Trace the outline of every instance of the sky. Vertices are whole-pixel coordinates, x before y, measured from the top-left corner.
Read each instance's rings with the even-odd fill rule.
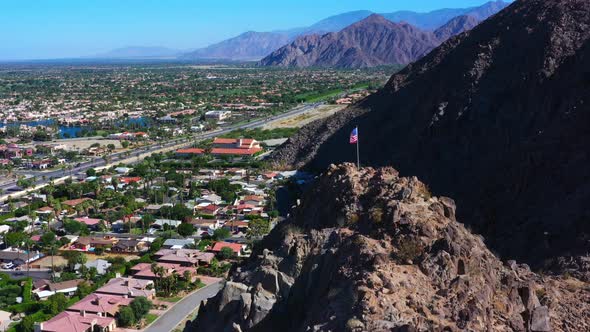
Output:
[[[422,12],[443,8],[461,8],[481,5],[489,0],[274,0],[61,0],[0,0],[0,60],[9,60],[67,58],[96,55],[117,48],[129,46],[160,46],[184,50],[199,48],[237,35],[246,31],[269,31],[307,26],[327,17],[354,10],[369,10],[379,13],[407,10]]]

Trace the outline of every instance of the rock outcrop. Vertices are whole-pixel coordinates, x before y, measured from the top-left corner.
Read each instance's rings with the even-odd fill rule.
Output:
[[[427,186],[416,179],[400,177],[394,168],[359,169],[350,164],[331,166],[304,197],[291,218],[279,224],[255,251],[250,259],[233,270],[223,290],[203,307],[194,323],[187,327],[188,331],[501,331],[581,331],[590,329],[590,307],[588,286],[574,279],[539,277],[528,268],[513,261],[503,264],[488,250],[479,236],[471,234],[464,226],[455,220],[456,208],[454,200],[443,197],[432,197]]]
[[[485,237],[487,244],[504,258],[526,262],[534,268],[584,268],[580,273],[588,275],[587,265],[566,257],[583,257],[588,253],[590,234],[590,211],[587,207],[590,197],[590,42],[590,2],[583,0],[520,0],[470,31],[451,39],[422,59],[393,76],[383,90],[343,112],[304,128],[274,154],[276,165],[302,166],[321,171],[330,164],[355,160],[355,147],[347,144],[351,128],[359,127],[361,163],[370,166],[393,165],[404,174],[416,175],[430,185],[434,193],[455,198],[460,206],[459,218]]]

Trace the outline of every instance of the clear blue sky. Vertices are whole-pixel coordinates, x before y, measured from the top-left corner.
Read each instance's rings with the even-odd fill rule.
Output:
[[[273,0],[76,0],[0,0],[0,59],[42,59],[87,56],[126,46],[162,46],[179,49],[198,48],[250,30],[269,31],[310,25],[326,17],[344,12],[363,9],[378,12],[392,12],[398,10],[428,11],[443,8],[456,8],[480,5],[488,0]]]

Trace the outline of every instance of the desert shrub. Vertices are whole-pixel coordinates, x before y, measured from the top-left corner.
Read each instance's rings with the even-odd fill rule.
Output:
[[[402,239],[399,243],[398,247],[398,251],[396,254],[397,258],[402,262],[413,261],[422,255],[424,249],[421,243],[415,240],[411,239]]]

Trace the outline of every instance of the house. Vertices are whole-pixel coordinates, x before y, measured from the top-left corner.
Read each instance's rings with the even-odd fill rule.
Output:
[[[118,295],[120,296],[133,298],[136,297],[143,296],[149,299],[153,299],[155,296],[154,284],[153,281],[145,280],[141,280],[130,278],[115,278],[110,280],[107,284],[95,291],[95,293],[102,294]]]
[[[194,240],[192,239],[166,239],[162,246],[162,248],[169,249],[181,249],[185,247],[186,245],[190,245],[194,244]]]
[[[111,238],[89,237],[79,237],[73,244],[74,249],[85,251],[91,251],[96,248],[106,249],[111,247],[115,244],[116,240]]]
[[[117,172],[119,174],[127,174],[131,172],[132,170],[132,168],[124,167],[117,167],[116,169],[115,167],[115,172]]]
[[[86,268],[90,269],[91,268],[96,268],[97,272],[99,275],[103,275],[107,273],[109,268],[112,264],[105,260],[101,259],[97,259],[97,260],[89,262],[85,264],[84,264]],[[81,269],[81,264],[76,264],[75,267],[76,272],[77,270]]]
[[[88,314],[85,312],[80,312],[64,311],[46,322],[36,323],[34,328],[35,332],[93,332],[97,331],[104,332],[111,332],[116,330],[116,323],[114,317],[103,317],[92,314]]]
[[[142,180],[142,178],[140,177],[121,177],[119,180],[121,184],[129,185],[133,183],[139,184]]]
[[[194,249],[160,249],[155,255],[157,261],[160,263],[178,264],[182,266],[198,266],[199,264],[203,264],[208,265],[214,257],[214,254],[202,252],[198,250]]]
[[[47,206],[40,208],[35,211],[38,216],[42,219],[44,220],[48,220],[52,214],[55,214],[54,208]]]
[[[211,249],[212,252],[217,253],[221,252],[221,249],[228,247],[229,248],[239,257],[242,256],[242,251],[246,250],[246,245],[239,244],[237,243],[224,242],[220,241],[222,242],[216,242]]]
[[[215,216],[216,215],[218,214],[221,209],[222,208],[214,204],[210,204],[203,207],[198,207],[198,210],[202,213]]]
[[[221,121],[231,117],[231,111],[219,110],[215,110],[213,111],[209,111],[205,113],[205,119],[210,120]]]
[[[49,168],[52,164],[52,161],[47,159],[43,160],[36,160],[32,162],[31,167],[31,168],[40,170]]]
[[[226,149],[260,149],[260,143],[254,139],[241,138],[237,139],[229,138],[215,138],[212,144],[213,148]]]
[[[8,233],[10,230],[10,226],[6,225],[0,225],[0,234]]]
[[[32,262],[40,258],[41,254],[37,251],[30,251],[28,254],[27,252],[14,249],[7,249],[0,252],[0,262],[5,263],[11,263],[17,266],[22,265],[28,262]]]
[[[204,149],[196,148],[188,148],[184,149],[180,149],[176,151],[176,154],[181,157],[187,157],[193,155],[201,155],[205,153],[205,151]]]
[[[128,240],[119,240],[111,249],[112,252],[125,253],[136,253],[144,250],[148,249],[141,245],[143,243],[137,240],[134,240],[130,239]]]
[[[171,227],[178,227],[182,222],[178,220],[164,219],[157,219],[153,225],[152,226],[152,227],[160,229],[164,229],[164,225],[167,225]]]
[[[86,217],[81,217],[83,218],[75,218],[74,220],[78,222],[82,223],[88,226],[88,228],[95,231],[99,229],[99,225],[101,224],[102,220],[103,219],[98,219]]]
[[[87,296],[70,307],[69,306],[68,311],[84,312],[86,313],[95,314],[104,317],[115,317],[121,306],[127,306],[132,302],[132,298],[115,295],[110,295],[104,294],[94,293]]]
[[[241,201],[242,204],[246,204],[254,206],[260,206],[264,205],[265,201],[265,198],[261,196],[253,195],[246,195]]]
[[[180,264],[162,263],[157,263],[157,266],[163,268],[164,276],[169,276],[175,273],[182,278],[187,270],[190,273],[191,277],[188,281],[192,282],[196,280],[196,276],[197,272],[195,267],[185,266],[181,266]],[[154,280],[160,277],[152,272],[152,264],[146,263],[140,263],[131,268],[131,273],[133,274],[133,278],[140,279]]]
[[[83,198],[68,200],[67,200],[61,203],[63,207],[64,207],[71,212],[77,211],[76,210],[76,208],[86,202],[93,201],[89,198],[85,197]]]
[[[173,205],[168,203],[166,204],[161,204],[163,205],[157,204],[153,204],[147,205],[144,209],[146,213],[153,214],[157,214],[163,206],[171,206]]]
[[[34,284],[36,287],[34,291],[33,291],[39,300],[43,300],[48,298],[48,297],[58,293],[61,293],[67,296],[71,296],[75,294],[78,288],[78,285],[84,280],[80,279],[66,281],[54,283],[50,282],[42,283],[42,282]]]
[[[213,193],[212,194],[208,194],[198,199],[197,198],[197,203],[202,203],[217,204],[221,204],[223,201],[222,197]]]
[[[204,233],[211,235],[212,235],[215,230],[221,227],[222,223],[220,220],[210,219],[192,219],[188,221],[188,222],[194,226],[196,230],[198,235],[200,235]]]
[[[249,223],[244,221],[234,220],[232,221],[226,222],[223,226],[223,228],[226,228],[230,230],[230,232],[234,233],[239,232],[245,233],[248,231],[249,227]]]

